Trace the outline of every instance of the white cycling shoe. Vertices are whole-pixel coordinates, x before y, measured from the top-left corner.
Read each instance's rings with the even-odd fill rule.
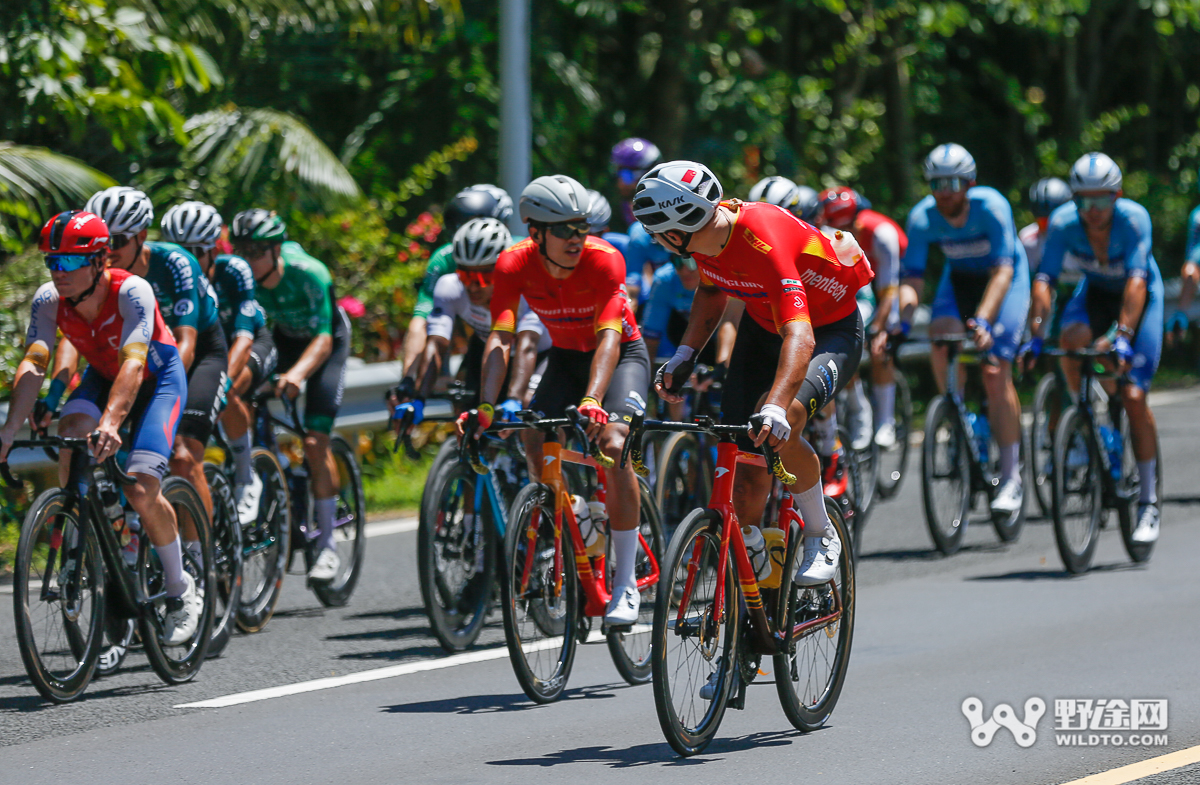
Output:
[[[340,559],[335,549],[326,548],[322,550],[314,564],[307,574],[309,581],[326,583],[331,581],[335,578],[340,567]]]
[[[252,475],[252,482],[247,485],[240,485],[235,488],[235,498],[238,516],[241,525],[248,526],[257,522],[260,501],[264,487],[261,477],[255,471]]]
[[[991,503],[990,508],[993,513],[1003,515],[1011,515],[1018,512],[1021,508],[1023,497],[1023,486],[1018,480],[1009,480],[1002,485],[997,495]]]
[[[803,557],[794,579],[796,586],[812,586],[827,583],[834,577],[839,562],[842,544],[835,530],[831,530],[830,535],[815,537],[803,537]]]
[[[193,576],[185,571],[183,575],[186,585],[184,593],[179,598],[168,598],[166,602],[167,611],[163,624],[163,641],[170,646],[176,646],[184,644],[196,634],[203,608],[203,597],[195,582]]]
[[[874,439],[877,446],[885,450],[890,449],[896,445],[897,439],[895,424],[891,422],[887,422],[882,424],[876,432]]]
[[[871,413],[869,409],[863,411],[849,413],[847,424],[851,440],[851,447],[854,451],[859,452],[870,448],[873,437],[871,419]]]
[[[1139,504],[1137,525],[1130,538],[1135,542],[1145,544],[1155,542],[1159,535],[1159,510],[1155,504],[1147,503]]]
[[[622,591],[615,594],[608,604],[604,621],[606,625],[614,626],[631,625],[637,621],[640,607],[640,594],[636,588],[627,587]]]

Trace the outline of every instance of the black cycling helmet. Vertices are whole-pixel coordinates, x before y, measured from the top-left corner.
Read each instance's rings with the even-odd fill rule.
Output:
[[[1029,189],[1029,197],[1035,217],[1042,218],[1049,216],[1054,209],[1072,199],[1072,192],[1070,186],[1059,178],[1051,177],[1039,180]]]
[[[506,223],[512,215],[513,204],[510,196],[504,190],[489,184],[477,184],[464,189],[458,193],[446,208],[444,215],[444,225],[450,236],[469,220],[478,217],[491,217]]]

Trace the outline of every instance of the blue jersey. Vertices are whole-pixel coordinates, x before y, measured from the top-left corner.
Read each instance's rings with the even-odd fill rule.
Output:
[[[948,267],[955,272],[985,274],[998,265],[1012,265],[1016,263],[1027,269],[1027,261],[1023,246],[1017,241],[1017,232],[1011,208],[1006,198],[994,189],[986,186],[976,186],[968,189],[969,210],[966,222],[962,227],[952,227],[937,209],[933,195],[926,196],[910,211],[906,228],[908,248],[901,262],[902,277],[923,277],[926,268],[929,246],[936,243],[945,255]]]
[[[1123,293],[1127,279],[1133,277],[1146,278],[1151,295],[1162,299],[1162,282],[1152,251],[1152,227],[1148,211],[1139,204],[1128,199],[1118,198],[1114,205],[1108,248],[1108,264],[1103,264],[1096,258],[1074,203],[1068,202],[1057,208],[1050,216],[1049,228],[1037,277],[1048,282],[1055,282],[1060,274],[1065,254],[1071,254],[1079,260],[1080,268],[1091,289],[1119,296]]]
[[[1200,264],[1200,205],[1189,214],[1185,260],[1195,264]]]
[[[628,245],[624,252],[627,274],[626,279],[627,285],[640,287],[640,300],[644,302],[648,298],[650,281],[643,281],[643,270],[647,263],[656,270],[670,261],[670,255],[667,250],[653,240],[640,222],[635,222],[630,226]]]
[[[181,246],[163,242],[149,242],[145,244],[150,250],[149,266],[145,279],[151,284],[163,318],[167,326],[173,330],[180,327],[191,327],[202,333],[218,322],[218,306],[215,293],[195,258]]]
[[[243,258],[233,255],[219,255],[214,262],[214,272],[212,284],[218,299],[218,314],[227,342],[230,346],[238,335],[245,335],[253,338],[257,330],[265,325],[265,316],[255,297],[255,280],[248,264]]]
[[[628,234],[613,232],[606,232],[601,235],[601,238],[619,250],[623,256],[626,254],[630,239]]]
[[[659,267],[654,276],[648,303],[641,321],[643,337],[661,340],[665,335],[672,312],[677,312],[686,317],[690,314],[695,290],[689,290],[685,288],[674,266],[669,264]]]

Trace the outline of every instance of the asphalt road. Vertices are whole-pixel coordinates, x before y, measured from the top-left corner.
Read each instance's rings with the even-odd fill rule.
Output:
[[[141,781],[295,783],[489,782],[628,781],[631,768],[658,782],[728,780],[843,783],[1061,783],[1200,744],[1199,589],[1195,554],[1200,553],[1199,392],[1170,393],[1156,404],[1165,464],[1166,506],[1161,542],[1148,566],[1130,566],[1115,531],[1104,532],[1093,573],[1073,579],[1062,572],[1048,522],[1033,518],[1015,545],[999,546],[989,525],[971,526],[964,551],[948,560],[932,554],[921,512],[919,482],[909,480],[897,499],[876,508],[867,530],[858,575],[858,620],[846,687],[830,725],[808,736],[791,730],[770,686],[751,688],[745,711],[727,713],[718,738],[704,754],[686,761],[676,757],[661,736],[649,687],[627,687],[620,680],[603,645],[582,646],[565,700],[537,707],[523,697],[501,650],[491,659],[216,709],[174,708],[180,704],[444,657],[427,627],[417,592],[413,532],[371,538],[365,574],[349,608],[323,610],[298,578],[287,580],[279,611],[262,634],[235,637],[222,658],[208,662],[193,684],[163,687],[137,652],[117,676],[95,682],[80,702],[52,707],[38,697],[24,675],[14,637],[10,595],[0,595],[0,782],[59,783],[73,777],[96,783]],[[1168,745],[1059,747],[1055,731],[1055,699],[1169,700]],[[1024,749],[1002,728],[987,747],[975,747],[961,707],[966,697],[980,698],[988,717],[999,703],[1011,704],[1020,720],[1026,700],[1037,696],[1047,704],[1033,746]],[[1196,765],[1138,780],[1149,785],[1200,782]],[[498,613],[476,648],[503,647]]]

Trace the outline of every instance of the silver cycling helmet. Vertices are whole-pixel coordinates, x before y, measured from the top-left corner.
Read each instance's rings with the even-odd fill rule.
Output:
[[[467,269],[495,265],[498,257],[512,242],[511,234],[505,224],[497,218],[485,217],[471,219],[457,230],[453,239],[452,252],[456,266]]]
[[[98,216],[106,223],[112,236],[133,236],[150,226],[154,217],[153,207],[147,195],[138,189],[124,186],[114,186],[94,194],[88,201],[84,209]]]
[[[796,213],[800,198],[799,186],[790,179],[780,176],[770,176],[761,180],[750,189],[747,200],[754,202],[763,202],[775,205]]]
[[[815,220],[820,207],[819,194],[815,189],[805,185],[798,185],[797,187],[799,192],[798,203],[793,212],[804,220],[810,222]]]
[[[977,172],[975,161],[969,152],[960,145],[952,143],[941,144],[928,154],[924,163],[924,176],[927,181],[937,178],[959,177],[969,181],[975,181]]]
[[[632,211],[636,219],[651,233],[660,233],[670,230],[692,233],[706,225],[715,212],[723,196],[721,185],[713,173],[704,165],[689,161],[672,161],[656,166],[644,175],[638,183],[632,203]]]
[[[1122,189],[1122,173],[1118,165],[1105,153],[1093,152],[1084,155],[1073,164],[1069,177],[1069,184],[1073,193],[1084,191],[1104,191],[1117,192]]]
[[[555,223],[586,220],[590,199],[587,191],[582,184],[567,175],[555,175],[538,177],[524,188],[519,199],[519,210],[522,222]]]
[[[1029,198],[1035,217],[1047,217],[1055,209],[1072,198],[1071,188],[1065,181],[1055,177],[1041,179],[1032,185],[1029,191]]]
[[[589,200],[587,212],[587,220],[589,224],[589,229],[592,234],[597,234],[604,231],[611,224],[612,212],[611,205],[603,195],[592,189],[587,189]]]
[[[171,207],[163,216],[160,223],[163,240],[191,248],[195,248],[205,251],[212,249],[221,233],[223,221],[215,207],[199,201],[190,201]]]

